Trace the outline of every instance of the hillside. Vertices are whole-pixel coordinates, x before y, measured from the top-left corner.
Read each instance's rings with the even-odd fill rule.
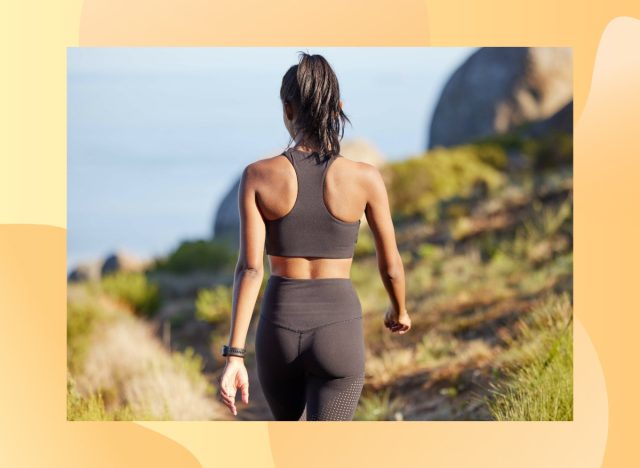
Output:
[[[514,132],[449,148],[435,147],[426,153],[383,165],[399,247],[405,261],[408,309],[413,319],[413,330],[404,336],[391,335],[382,325],[382,315],[388,302],[375,265],[375,253],[369,227],[362,227],[351,274],[363,306],[368,376],[355,419],[380,420],[572,419],[572,294],[573,272],[572,140],[570,134],[556,133],[534,139]],[[69,297],[69,361],[71,418],[225,419],[230,417],[214,398],[215,382],[224,362],[216,354],[228,335],[232,274],[236,253],[220,241],[206,240],[185,242],[167,258],[159,259],[143,273],[114,272],[102,279],[74,284]],[[269,419],[269,415],[256,378],[252,339],[258,314],[257,306],[249,335],[247,364],[252,378],[252,401],[248,408],[239,407],[239,419]],[[126,356],[138,360],[141,354],[151,362],[163,362],[161,371],[132,366]],[[183,405],[172,401],[179,394],[191,400]],[[160,376],[171,376],[170,382],[159,382]],[[95,371],[107,368],[109,375]]]

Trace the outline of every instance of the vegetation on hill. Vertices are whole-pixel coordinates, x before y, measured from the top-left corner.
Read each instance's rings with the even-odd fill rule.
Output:
[[[172,252],[166,257],[157,259],[153,268],[158,271],[167,271],[175,273],[187,273],[193,271],[224,271],[233,268],[237,259],[236,253],[230,250],[226,242],[214,240],[189,240],[183,242]]]
[[[571,324],[573,212],[570,135],[555,135],[538,141],[507,135],[453,148],[439,148],[407,160],[387,165],[385,172],[392,209],[396,218],[397,240],[405,262],[408,307],[413,319],[413,331],[401,337],[387,334],[381,324],[387,296],[377,276],[374,250],[361,248],[351,274],[363,303],[367,341],[367,380],[356,419],[509,419],[556,420],[572,418],[572,345]]]
[[[370,230],[365,226],[360,233],[351,275],[363,307],[367,353],[365,386],[355,418],[363,420],[443,420],[447,419],[572,420],[572,338],[573,228],[571,135],[552,134],[540,139],[525,138],[516,132],[450,148],[437,148],[406,160],[390,163],[383,168],[407,281],[407,304],[414,324],[411,333],[391,336],[381,323],[388,299],[377,273],[375,247]],[[211,397],[212,384],[224,365],[217,352],[228,337],[231,310],[232,274],[237,254],[218,241],[187,241],[152,267],[153,272],[170,272],[172,281],[190,282],[194,272],[224,273],[188,287],[168,289],[167,283],[156,284],[143,273],[119,273],[95,283],[70,284],[68,314],[69,418],[74,419],[132,419],[136,418],[219,419],[230,417]],[[265,403],[255,391],[247,419],[269,419]],[[254,366],[252,341],[262,289],[249,333],[247,366]]]
[[[71,420],[142,420],[210,419],[216,416],[217,405],[213,398],[214,388],[209,380],[202,374],[203,359],[190,348],[180,351],[168,350],[156,337],[150,324],[141,318],[147,316],[147,311],[142,311],[121,300],[122,296],[117,288],[114,299],[114,284],[110,279],[104,284],[70,284],[68,291],[68,306],[67,329],[68,351],[67,359],[68,377],[67,417]],[[149,287],[139,280],[134,280],[124,288],[130,294],[133,284],[147,292]],[[140,298],[140,291],[134,291],[133,298]]]

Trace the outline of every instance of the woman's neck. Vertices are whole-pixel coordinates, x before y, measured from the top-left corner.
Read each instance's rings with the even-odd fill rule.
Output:
[[[319,145],[315,144],[312,140],[306,137],[302,131],[300,131],[294,136],[293,141],[293,147],[305,151],[317,151]]]

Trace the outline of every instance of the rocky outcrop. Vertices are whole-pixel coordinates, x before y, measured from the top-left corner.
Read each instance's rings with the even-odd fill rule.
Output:
[[[237,205],[237,201],[240,179],[238,178],[233,184],[227,193],[223,198],[218,208],[214,218],[213,229],[213,237],[218,240],[226,240],[232,248],[237,248],[239,243],[239,233],[240,223]],[[354,139],[342,142],[340,152],[343,156],[356,161],[369,163],[377,167],[381,166],[385,161],[383,154],[371,143],[363,139]]]
[[[128,253],[121,251],[117,251],[108,255],[103,259],[83,262],[79,263],[68,273],[68,281],[73,282],[77,282],[98,280],[105,275],[121,271],[139,272],[145,270],[150,264],[150,260],[142,260]]]
[[[102,264],[102,260],[96,260],[94,261],[82,262],[77,264],[68,274],[68,282],[78,282],[98,280],[102,274],[100,272]]]
[[[453,73],[443,90],[434,111],[429,132],[429,149],[438,146],[450,146],[466,143],[477,138],[508,132],[525,123],[547,119],[566,106],[572,99],[572,54],[570,48],[520,47],[487,47],[479,50],[472,55]]]
[[[104,260],[101,267],[101,275],[103,276],[110,273],[120,272],[121,271],[136,272],[143,271],[148,266],[149,262],[139,259],[128,253],[118,251],[108,255]]]
[[[531,123],[523,132],[524,135],[533,138],[539,138],[553,131],[558,131],[571,134],[573,133],[573,101],[571,101],[563,107],[557,112],[547,119],[542,120]]]
[[[239,243],[239,225],[238,198],[238,193],[240,185],[240,177],[238,177],[221,201],[214,218],[213,233],[213,237],[219,240],[227,240],[231,246],[237,246]]]

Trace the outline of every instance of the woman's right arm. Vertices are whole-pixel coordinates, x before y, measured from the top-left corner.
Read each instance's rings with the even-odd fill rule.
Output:
[[[388,196],[384,181],[378,169],[374,166],[367,164],[368,168],[367,173],[367,202],[365,213],[368,223],[374,237],[379,271],[382,281],[391,301],[391,307],[385,314],[384,323],[392,332],[405,333],[410,329],[411,325],[405,303],[405,277],[403,263],[396,242],[395,233],[390,210]]]
[[[232,347],[244,348],[250,322],[264,274],[263,267],[263,257],[265,238],[265,225],[256,203],[257,190],[256,181],[260,178],[255,166],[255,162],[245,168],[242,174],[238,195],[238,206],[240,217],[240,243],[239,254],[234,277],[230,332],[228,344]],[[229,408],[233,415],[237,415],[237,409],[235,404],[236,390],[240,389],[243,402],[248,404],[249,394],[248,374],[242,357],[228,356],[226,360],[226,365],[219,382],[221,399]]]

